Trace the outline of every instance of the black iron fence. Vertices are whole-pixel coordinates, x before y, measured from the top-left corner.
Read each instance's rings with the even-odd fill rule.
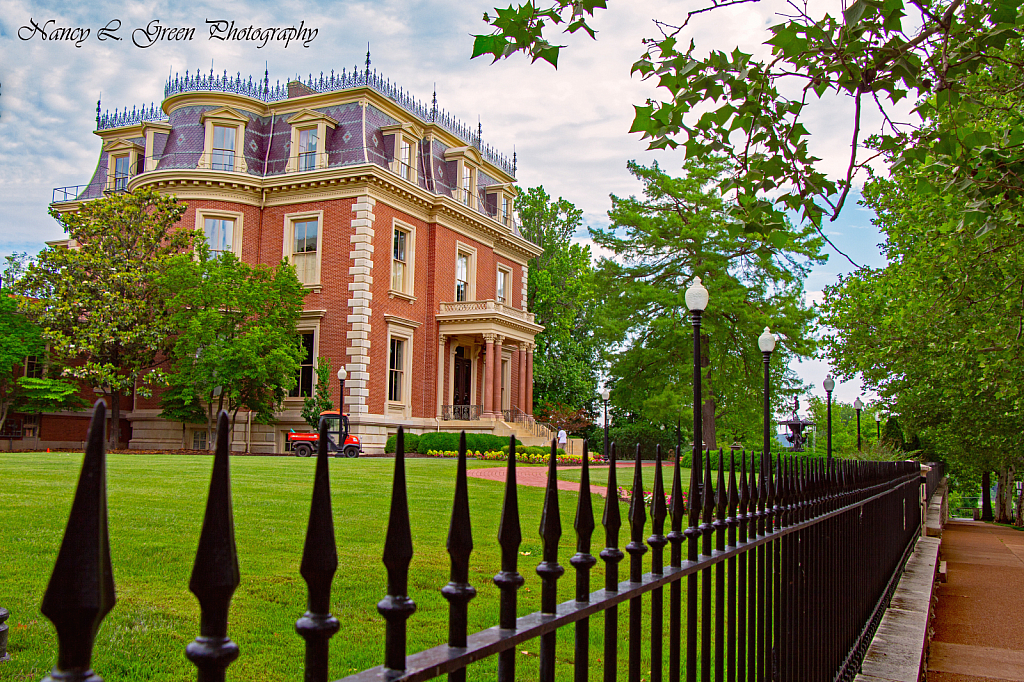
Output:
[[[450,605],[448,643],[410,656],[406,650],[406,622],[417,610],[408,588],[413,549],[405,475],[404,434],[399,430],[389,518],[383,556],[388,578],[387,594],[377,606],[386,623],[384,665],[347,677],[347,681],[431,679],[447,673],[450,680],[464,680],[467,666],[488,656],[498,656],[498,681],[516,680],[516,647],[527,640],[540,639],[540,681],[555,680],[555,643],[560,627],[574,626],[574,680],[588,680],[591,666],[590,618],[602,615],[604,638],[600,660],[605,680],[617,680],[620,653],[625,656],[630,681],[640,681],[644,628],[650,632],[650,682],[712,680],[852,681],[918,536],[920,524],[920,465],[913,462],[878,463],[788,457],[755,459],[734,452],[727,470],[720,452],[717,471],[711,470],[709,453],[694,452],[687,509],[678,457],[672,470],[671,497],[666,496],[659,448],[651,509],[645,507],[638,452],[627,518],[629,543],[619,548],[622,526],[612,445],[604,514],[604,589],[591,592],[592,536],[596,526],[591,495],[578,495],[575,523],[575,599],[557,605],[556,584],[566,571],[559,563],[561,524],[555,457],[551,457],[539,532],[543,542],[542,562],[535,568],[541,582],[541,611],[517,619],[517,591],[526,581],[519,571],[520,523],[514,455],[508,458],[504,502],[497,536],[503,558],[494,581],[501,593],[498,626],[471,635],[467,631],[468,606],[476,591],[468,581],[473,542],[467,489],[465,436],[460,445],[448,547],[451,560],[450,582],[439,589]],[[52,679],[91,680],[91,652],[98,626],[115,603],[107,527],[104,441],[105,408],[101,400],[94,410],[82,471],[57,561],[41,609],[56,626],[60,650]],[[203,682],[220,682],[240,651],[227,634],[229,605],[240,580],[234,536],[228,457],[229,416],[222,411],[206,510],[189,587],[201,608],[201,633],[185,650]],[[331,509],[326,420],[322,422],[309,521],[299,571],[308,586],[307,610],[295,627],[306,643],[305,681],[328,681],[328,642],[340,625],[330,611],[331,585],[338,563]],[[619,564],[628,553],[628,579],[619,581]],[[589,488],[589,472],[585,456],[580,485]],[[619,607],[627,605],[625,626],[620,633]],[[643,622],[645,599],[650,599],[650,620]],[[653,527],[645,542],[648,513]]]
[[[926,474],[926,488],[925,497],[926,501],[930,501],[933,494],[944,476],[944,464],[940,462],[930,462],[926,465],[931,468]]]

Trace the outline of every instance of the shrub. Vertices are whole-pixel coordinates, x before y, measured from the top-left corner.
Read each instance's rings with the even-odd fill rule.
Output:
[[[446,451],[457,451],[459,446],[460,433],[448,432],[433,432],[422,434],[419,440],[419,452],[424,452],[429,450]],[[495,450],[508,443],[508,438],[490,434],[466,433],[467,450],[480,451]],[[517,447],[521,444],[517,439]]]
[[[419,445],[421,438],[419,435],[406,433],[404,436],[405,450],[406,453],[416,453],[423,452],[419,449]],[[385,447],[385,452],[390,453],[396,452],[397,448],[397,433],[388,437]]]

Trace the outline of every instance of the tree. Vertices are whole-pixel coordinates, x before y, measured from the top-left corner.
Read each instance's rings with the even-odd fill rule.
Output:
[[[284,261],[274,268],[244,264],[229,252],[213,258],[204,242],[191,254],[183,254],[173,259],[160,281],[177,335],[170,353],[169,383],[172,391],[164,410],[179,409],[186,415],[195,415],[195,406],[204,405],[208,432],[208,443],[212,448],[216,413],[225,408],[232,416],[232,431],[239,411],[245,409],[253,413],[253,421],[271,424],[289,389],[294,386],[303,355],[296,329],[305,292],[292,267]]]
[[[585,435],[594,424],[594,415],[585,408],[573,408],[564,404],[543,403],[537,410],[538,416],[557,430],[564,429],[568,434]]]
[[[780,337],[772,359],[772,394],[777,408],[803,386],[787,367],[792,357],[810,357],[816,348],[810,331],[815,312],[803,302],[803,280],[812,263],[824,260],[818,253],[822,243],[809,229],[773,233],[769,243],[752,237],[727,218],[724,200],[712,189],[727,166],[721,159],[686,160],[684,178],[670,177],[655,164],[649,168],[630,161],[628,168],[644,185],[644,198],[612,196],[609,229],[590,229],[594,242],[614,253],[614,257],[600,260],[596,269],[596,289],[602,302],[598,315],[600,337],[606,345],[613,387],[612,399],[620,410],[658,424],[679,424],[692,402],[692,327],[683,296],[695,277],[700,276],[711,293],[711,303],[702,319],[703,440],[709,447],[717,447],[717,431],[725,430],[731,438],[747,438],[760,443],[763,382],[762,358],[756,340],[767,325]]]
[[[563,198],[553,202],[542,186],[528,189],[517,203],[524,236],[545,249],[544,253],[529,262],[527,308],[535,314],[535,321],[546,329],[535,338],[534,367],[534,402],[544,415],[543,404],[565,405],[573,410],[592,411],[596,393],[599,358],[593,318],[593,268],[589,247],[570,242],[572,237],[582,226],[582,211]]]
[[[116,448],[119,442],[120,400],[134,391],[143,396],[150,396],[152,386],[162,384],[163,372],[158,367],[158,354],[173,331],[163,295],[155,282],[174,255],[191,249],[196,238],[194,231],[173,229],[186,209],[173,198],[147,188],[86,202],[75,213],[50,212],[68,234],[71,246],[48,247],[26,270],[16,289],[26,296],[21,307],[30,320],[42,327],[42,337],[56,360],[65,364],[61,376],[101,388],[111,408],[110,445]]]
[[[876,223],[887,237],[882,247],[888,261],[886,267],[859,270],[825,291],[822,320],[836,331],[825,340],[832,363],[842,377],[861,372],[866,386],[876,392],[898,417],[905,432],[919,434],[940,459],[947,462],[958,479],[972,485],[984,471],[997,471],[1006,491],[1013,474],[1024,466],[1024,440],[1020,428],[1024,406],[1024,227],[1017,225],[977,236],[958,227],[965,197],[954,188],[940,194],[922,194],[917,191],[919,177],[913,169],[897,167],[891,179],[875,178],[865,188],[865,203],[877,213]],[[996,508],[1008,510],[1007,501]]]
[[[0,289],[0,432],[8,416],[13,411],[34,413],[55,410],[79,409],[86,404],[77,397],[77,385],[47,376],[45,345],[40,328],[18,311],[18,297],[11,293],[11,285],[15,282],[22,259],[17,256],[8,256],[8,265],[1,280],[6,286]],[[41,376],[25,376],[23,370],[26,364],[26,359],[34,356],[42,370]]]
[[[332,370],[330,360],[322,357],[316,359],[316,383],[314,391],[314,396],[305,398],[302,411],[302,417],[311,428],[318,429],[321,412],[333,410],[333,403],[330,397],[330,383],[332,379]]]
[[[658,36],[645,40],[646,50],[632,66],[632,72],[656,81],[666,99],[637,106],[631,132],[641,133],[652,149],[683,147],[687,160],[720,154],[730,161],[730,175],[721,188],[736,195],[730,214],[754,234],[788,228],[787,215],[794,211],[817,226],[824,215],[839,216],[858,171],[872,162],[875,154],[863,155],[860,145],[870,132],[862,129],[863,114],[869,107],[881,111],[883,123],[874,147],[893,154],[897,162],[921,171],[920,192],[955,183],[971,201],[956,211],[962,227],[981,226],[982,231],[1016,223],[1024,198],[1024,163],[1020,156],[1024,130],[1019,111],[1003,111],[1008,126],[997,136],[979,130],[978,121],[994,112],[986,102],[985,83],[971,82],[971,75],[992,59],[1004,65],[1011,91],[1024,84],[1024,63],[1019,54],[999,54],[1008,41],[1019,39],[1020,0],[854,0],[838,18],[805,4],[789,3],[793,14],[769,28],[771,57],[760,61],[742,50],[714,50],[698,58],[696,44],[681,42],[683,31],[693,17],[721,8],[758,0],[713,0],[676,21],[654,21]],[[495,61],[521,52],[556,66],[561,47],[550,42],[551,31],[564,24],[564,32],[596,34],[586,21],[607,4],[602,0],[554,0],[544,7],[531,1],[483,16],[492,33],[476,36],[472,56],[491,55]],[[809,150],[808,114],[815,102],[839,95],[854,100],[854,112],[847,122],[851,141],[846,173],[830,178]],[[899,107],[906,97],[914,102],[918,121],[907,124]]]

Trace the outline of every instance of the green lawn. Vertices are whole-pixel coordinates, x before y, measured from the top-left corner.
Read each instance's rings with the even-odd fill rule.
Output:
[[[634,462],[617,462],[616,473],[618,487],[632,488],[634,472]],[[610,467],[605,466],[591,467],[590,476],[592,485],[606,486]],[[648,466],[646,464],[641,467],[644,491],[652,492],[656,470],[654,466]],[[674,465],[665,463],[662,467],[663,483],[667,494],[671,494],[672,481]],[[559,471],[559,477],[565,480],[580,481],[581,469]],[[681,471],[681,481],[684,492],[689,490],[690,469],[684,467]]]
[[[108,682],[195,680],[195,670],[183,655],[184,647],[199,633],[198,606],[187,587],[202,519],[212,457],[165,455],[109,455],[108,486],[111,550],[118,602],[100,629],[93,658],[94,670]],[[315,459],[235,457],[231,459],[235,526],[242,580],[232,602],[229,635],[240,645],[241,657],[227,671],[233,680],[290,681],[302,679],[303,644],[293,627],[305,609],[306,587],[297,572],[308,513]],[[38,610],[60,544],[82,458],[80,454],[0,454],[0,604],[10,610],[10,661],[0,666],[4,680],[41,680],[56,661],[56,637],[51,625]],[[382,662],[384,623],[374,607],[386,592],[386,576],[381,560],[393,466],[393,459],[331,459],[333,505],[340,566],[333,585],[332,609],[343,625],[331,645],[331,675],[333,680]],[[414,553],[409,590],[419,609],[409,621],[409,652],[444,643],[447,633],[447,603],[438,591],[448,580],[448,557],[445,547],[454,484],[455,460],[413,459],[407,462]],[[471,562],[471,580],[479,595],[470,605],[470,633],[497,624],[498,593],[491,580],[501,564],[496,535],[503,490],[501,483],[468,479],[475,547]],[[540,583],[534,571],[542,551],[537,533],[544,489],[519,488],[523,536],[520,571],[528,581],[520,593],[520,616],[539,609]],[[574,578],[568,561],[576,546],[572,523],[578,496],[561,492],[563,537],[559,558],[567,573],[559,582],[559,602],[572,598]],[[560,630],[557,679],[571,679],[572,628]],[[520,647],[520,680],[535,678],[537,640]],[[494,658],[471,666],[470,679],[490,680],[496,677]],[[601,617],[592,626],[592,662],[601,658]],[[601,525],[594,534],[593,555],[604,545]],[[592,577],[594,589],[604,584],[601,561]],[[604,500],[592,498],[599,519]],[[470,461],[470,467],[505,465]],[[625,667],[625,641],[620,644],[620,659]],[[600,666],[593,664],[592,679],[600,678]],[[625,635],[626,608],[619,608]],[[628,558],[619,575],[627,574]]]

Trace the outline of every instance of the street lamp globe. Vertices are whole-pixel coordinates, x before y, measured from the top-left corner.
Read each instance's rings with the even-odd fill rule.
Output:
[[[758,338],[758,346],[762,353],[769,353],[774,350],[776,343],[776,337],[772,334],[767,326],[766,326],[763,333]]]
[[[864,405],[858,396],[858,398],[854,400],[853,407],[858,411],[863,409]]]
[[[341,381],[345,381],[347,378],[347,373],[346,368],[342,367],[338,370],[337,374],[337,378]]]
[[[708,291],[702,284],[701,278],[698,275],[691,286],[685,291],[685,302],[689,311],[701,311],[705,310],[709,301],[709,295]]]
[[[601,391],[601,397],[603,401],[608,401],[610,398],[610,390],[606,388]]]
[[[880,412],[876,412],[875,415],[875,420],[876,422],[880,422],[881,420],[881,416]]]
[[[835,386],[835,382],[829,373],[823,383],[823,388],[828,392],[834,391]]]

